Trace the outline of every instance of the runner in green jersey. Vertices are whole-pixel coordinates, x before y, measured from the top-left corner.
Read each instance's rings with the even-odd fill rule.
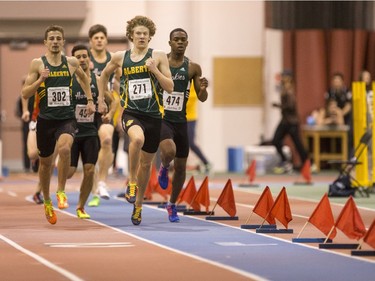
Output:
[[[190,60],[184,56],[188,42],[188,36],[186,31],[180,28],[177,28],[171,31],[169,44],[172,50],[168,55],[168,60],[174,83],[174,88],[172,94],[164,91],[163,96],[164,115],[162,125],[160,143],[161,166],[159,171],[158,180],[161,187],[167,189],[169,180],[168,171],[170,163],[174,160],[174,173],[172,181],[172,193],[166,207],[170,222],[180,222],[175,205],[186,178],[186,165],[189,152],[189,146],[186,113],[186,104],[189,98],[190,85],[193,80],[198,99],[203,102],[207,99],[208,95],[207,91],[208,83],[207,79],[202,77],[202,71],[200,65]]]
[[[87,219],[91,217],[85,211],[84,207],[91,191],[94,185],[95,171],[95,166],[98,159],[99,149],[98,127],[94,115],[88,115],[86,111],[86,105],[88,101],[79,82],[79,77],[73,76],[72,92],[75,117],[77,121],[77,132],[73,144],[71,152],[71,163],[68,178],[71,178],[77,169],[79,157],[81,156],[83,167],[83,178],[81,184],[79,200],[76,209],[77,217],[83,219]],[[75,45],[72,50],[72,55],[78,59],[81,67],[90,79],[90,86],[94,102],[96,105],[98,97],[98,88],[97,84],[98,76],[89,68],[90,62],[89,49],[84,45]],[[107,121],[111,120],[116,109],[117,105],[109,92],[106,92],[106,100],[109,105],[109,111],[101,117]]]
[[[109,170],[113,163],[114,155],[112,147],[113,137],[115,129],[114,130],[113,120],[111,120],[107,123],[101,122],[101,115],[98,111],[96,114],[96,119],[98,122],[98,132],[100,143],[100,149],[97,163],[98,169],[96,170],[97,176],[97,182],[95,182],[93,189],[94,196],[89,203],[89,206],[99,206],[100,202],[100,198],[109,199],[108,187],[106,183]],[[102,71],[110,60],[112,55],[107,49],[108,41],[106,27],[100,24],[96,24],[90,27],[89,32],[90,55],[92,67],[92,71],[98,76],[100,76]],[[113,87],[113,75],[111,75],[110,81],[107,85],[111,91]],[[118,92],[113,92],[114,97],[118,97]],[[117,86],[120,83],[116,83]]]
[[[59,26],[53,25],[46,28],[44,42],[47,49],[45,56],[33,59],[30,66],[22,91],[23,98],[29,98],[38,91],[40,101],[39,105],[40,111],[37,123],[37,142],[39,153],[40,164],[39,169],[39,180],[42,188],[44,199],[45,216],[52,225],[58,221],[51,202],[50,193],[51,169],[54,165],[53,160],[53,153],[56,146],[59,157],[58,166],[58,183],[57,190],[58,208],[63,209],[68,207],[67,198],[64,191],[70,164],[70,152],[74,137],[76,124],[71,102],[71,78],[74,73],[79,77],[86,96],[91,101],[87,105],[87,111],[89,115],[95,112],[95,107],[92,101],[92,96],[88,77],[79,66],[78,60],[74,57],[67,57],[61,54],[65,42],[64,37],[64,29]]]
[[[137,16],[128,22],[126,36],[134,44],[130,51],[121,51],[114,53],[111,60],[102,72],[100,79],[100,92],[99,111],[103,111],[105,107],[101,101],[111,74],[119,68],[121,69],[121,88],[120,92],[124,103],[124,111],[122,119],[123,130],[129,135],[129,181],[125,195],[126,200],[134,205],[133,212],[131,219],[133,224],[137,225],[141,223],[141,213],[144,194],[150,175],[152,163],[160,141],[161,113],[162,100],[160,96],[160,88],[170,93],[173,91],[173,84],[166,54],[162,51],[150,49],[148,44],[155,33],[156,27],[152,20],[143,16]]]

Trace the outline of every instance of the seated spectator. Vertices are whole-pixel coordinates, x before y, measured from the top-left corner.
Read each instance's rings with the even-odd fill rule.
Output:
[[[373,119],[373,100],[372,81],[371,74],[369,71],[365,70],[362,70],[359,76],[359,81],[361,81],[365,82],[366,88],[366,94],[367,114],[367,124],[369,127],[371,123],[372,125]]]
[[[344,120],[343,111],[342,109],[338,107],[337,102],[335,99],[330,99],[326,101],[326,106],[322,108],[319,110],[317,115],[316,116],[316,124],[319,125],[330,125],[334,126],[338,125],[342,125],[344,124]]]
[[[348,137],[348,145],[349,157],[351,158],[353,154],[354,149],[353,144],[353,136],[352,113],[352,101],[351,92],[347,88],[344,82],[344,77],[342,73],[337,72],[332,75],[330,86],[328,90],[325,94],[326,101],[332,99],[336,100],[338,106],[342,111],[345,124],[349,126]]]
[[[337,72],[332,75],[331,82],[330,86],[328,90],[325,94],[325,98],[327,102],[332,99],[336,100],[337,104],[337,106],[341,109],[342,109],[345,124],[350,125],[351,125],[351,94],[348,90],[344,83],[344,79],[343,74]]]

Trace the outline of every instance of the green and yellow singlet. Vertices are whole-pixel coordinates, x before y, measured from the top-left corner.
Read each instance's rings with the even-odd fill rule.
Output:
[[[77,80],[76,75],[73,76],[72,91],[73,102],[75,109],[75,115],[77,122],[77,127],[78,131],[76,137],[98,136],[98,129],[94,120],[95,114],[88,115],[86,108],[87,102],[87,98],[81,86]],[[93,98],[94,104],[97,104],[98,93],[97,90],[98,89],[96,75],[91,71],[91,81],[90,86]]]
[[[74,107],[72,101],[71,91],[72,77],[70,73],[67,60],[65,56],[61,56],[62,63],[58,66],[53,66],[48,63],[47,58],[45,56],[41,57],[45,67],[48,67],[50,71],[48,78],[41,84],[37,91],[40,99],[39,104],[40,111],[39,116],[45,119],[56,120],[74,119]]]
[[[189,98],[190,87],[189,74],[188,76],[189,58],[185,57],[182,65],[178,67],[170,67],[172,77],[174,84],[174,88],[171,94],[165,91],[163,93],[163,100],[164,114],[163,118],[168,121],[173,122],[179,123],[186,122],[186,104]]]
[[[143,114],[156,118],[161,118],[161,107],[162,95],[159,83],[155,76],[149,71],[145,64],[145,61],[152,56],[152,49],[150,48],[143,59],[138,62],[133,62],[130,57],[130,51],[126,51],[122,67],[122,73],[120,85],[120,94],[125,111]]]

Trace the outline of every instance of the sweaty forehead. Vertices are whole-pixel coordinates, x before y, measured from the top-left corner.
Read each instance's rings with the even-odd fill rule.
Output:
[[[80,55],[80,56],[84,55],[88,55],[88,54],[87,50],[81,49],[83,50],[79,50],[75,51],[74,56],[76,56]]]
[[[146,26],[140,25],[138,25],[134,27],[133,31],[136,32],[149,32],[149,30]]]
[[[48,33],[48,37],[52,37],[50,36],[57,37],[63,37],[62,33],[59,31],[49,31]]]
[[[187,37],[186,33],[182,31],[175,31],[174,33],[173,31],[172,37],[179,37],[179,38],[183,37]]]
[[[102,32],[98,32],[96,33],[91,37],[94,38],[105,38],[106,37],[104,33]]]

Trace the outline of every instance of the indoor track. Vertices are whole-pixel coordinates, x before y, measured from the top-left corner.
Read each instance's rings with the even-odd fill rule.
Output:
[[[318,244],[295,243],[291,242],[299,233],[325,191],[325,187],[334,175],[315,176],[313,186],[295,186],[296,176],[267,176],[259,178],[259,187],[240,188],[236,185],[246,179],[240,175],[210,175],[209,189],[212,209],[228,177],[232,177],[239,221],[216,221],[206,220],[206,216],[180,216],[181,223],[169,223],[166,211],[155,204],[144,204],[141,226],[134,226],[130,220],[132,205],[115,196],[123,190],[124,178],[111,177],[108,184],[111,188],[111,200],[101,200],[101,206],[94,208],[86,207],[86,211],[91,215],[91,220],[81,220],[76,218],[75,211],[81,174],[68,181],[67,190],[70,207],[63,211],[57,210],[58,221],[56,225],[50,225],[45,219],[42,205],[37,205],[31,201],[31,195],[35,189],[37,178],[36,174],[12,174],[0,182],[0,264],[1,280],[198,280],[361,280],[372,280],[375,275],[375,257],[351,257],[351,250],[323,250],[318,248]],[[266,184],[270,186],[275,198],[283,185],[287,188],[293,219],[289,224],[292,234],[259,234],[252,230],[241,229]],[[366,227],[370,225],[375,216],[373,195],[368,198],[356,198],[359,210]],[[324,237],[320,231],[310,225],[302,232],[301,237]],[[334,215],[336,218],[346,199],[330,199]],[[345,243],[356,243],[339,231],[334,242]],[[262,223],[263,219],[254,214],[248,223],[255,224]],[[215,215],[226,216],[225,212],[218,205],[215,209]],[[198,175],[196,181],[197,189],[203,178]],[[162,200],[158,194],[154,194],[153,201]],[[57,184],[54,176],[51,186],[53,190]],[[364,249],[370,249],[368,245],[363,244]],[[278,227],[284,227],[278,223]]]

